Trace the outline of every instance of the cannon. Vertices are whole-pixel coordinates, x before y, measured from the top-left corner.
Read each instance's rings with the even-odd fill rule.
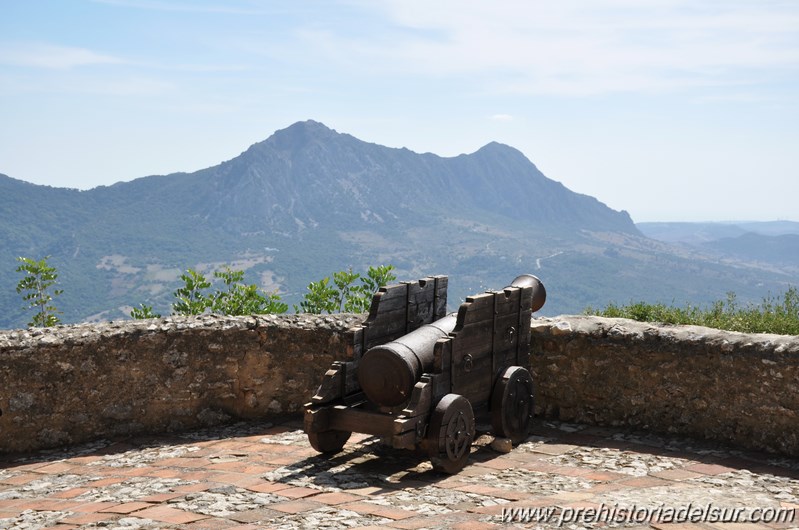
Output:
[[[525,274],[516,278],[504,289],[467,297],[456,313],[446,314],[447,276],[433,276],[380,288],[374,296],[367,320],[347,333],[348,360],[335,362],[325,374],[317,392],[305,406],[304,429],[313,448],[322,453],[333,454],[342,449],[353,432],[375,435],[394,448],[420,451],[428,455],[436,471],[456,474],[466,464],[476,432],[476,418],[489,420],[494,436],[509,438],[515,445],[527,438],[533,415],[533,382],[529,370],[530,326],[532,313],[544,306],[547,291],[536,276]]]

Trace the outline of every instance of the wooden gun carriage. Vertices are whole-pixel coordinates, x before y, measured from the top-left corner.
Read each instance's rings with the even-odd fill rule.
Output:
[[[381,288],[374,296],[367,321],[349,332],[349,360],[337,362],[327,371],[317,392],[305,407],[304,429],[313,448],[322,453],[338,453],[353,432],[376,435],[395,448],[420,450],[427,454],[436,470],[451,473],[459,472],[467,461],[476,430],[475,416],[490,419],[494,436],[509,438],[515,445],[526,438],[533,416],[533,382],[529,372],[530,325],[532,313],[544,305],[546,294],[543,284],[533,275],[521,275],[502,291],[491,291],[467,298],[456,314],[446,315],[447,276],[434,276]]]

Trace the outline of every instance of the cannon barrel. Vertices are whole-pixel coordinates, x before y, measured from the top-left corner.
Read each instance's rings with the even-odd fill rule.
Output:
[[[358,369],[358,379],[360,387],[370,401],[380,406],[393,407],[405,403],[409,398],[414,386],[425,372],[429,372],[432,368],[434,357],[434,348],[437,341],[448,336],[456,328],[457,314],[453,313],[434,322],[420,327],[396,340],[369,349],[361,359]],[[540,280],[532,275],[527,274],[516,277],[509,287],[533,287],[532,310],[536,311],[545,305],[546,291]]]

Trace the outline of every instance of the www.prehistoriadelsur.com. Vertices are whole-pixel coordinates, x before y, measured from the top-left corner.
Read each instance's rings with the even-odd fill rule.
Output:
[[[573,523],[791,523],[796,520],[796,512],[795,508],[773,507],[730,507],[695,504],[672,506],[661,504],[654,506],[624,506],[617,503],[611,505],[603,504],[598,507],[561,507],[557,506],[529,508],[516,507],[503,509],[501,517],[503,522],[541,523],[561,525]]]

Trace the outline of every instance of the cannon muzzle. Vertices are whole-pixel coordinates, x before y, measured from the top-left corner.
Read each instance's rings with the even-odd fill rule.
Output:
[[[437,341],[448,336],[455,328],[457,321],[457,314],[453,313],[430,324],[424,325],[396,340],[369,349],[360,360],[358,371],[358,381],[361,388],[370,401],[380,406],[393,407],[403,404],[409,399],[414,386],[425,372],[429,372],[432,368],[434,357],[434,348]],[[525,274],[516,278],[507,288],[519,288],[532,287],[532,312],[538,311],[546,302],[546,291],[541,281],[533,275]]]

